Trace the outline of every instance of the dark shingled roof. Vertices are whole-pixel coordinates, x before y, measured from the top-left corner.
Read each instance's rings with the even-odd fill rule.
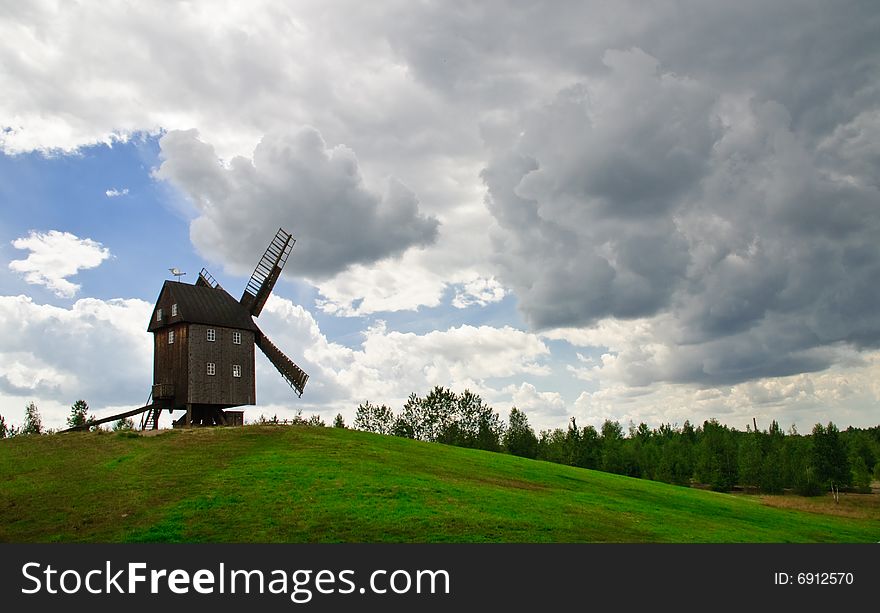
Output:
[[[166,309],[162,322],[155,321],[155,307],[148,328],[150,332],[165,326],[181,322],[195,323],[247,330],[257,332],[258,330],[248,310],[219,286],[215,288],[166,280],[160,293],[157,305],[164,302],[166,291],[171,297],[167,302],[178,304],[178,316],[171,317],[170,309]]]

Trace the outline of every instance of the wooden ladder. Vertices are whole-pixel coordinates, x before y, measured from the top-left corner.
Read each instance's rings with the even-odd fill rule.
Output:
[[[158,429],[158,423],[162,408],[154,406],[147,411],[142,426],[142,430],[153,430]]]
[[[140,426],[142,430],[151,430],[158,429],[158,421],[162,409],[154,404],[146,412],[142,413],[141,422]],[[146,406],[150,406],[151,402],[155,403],[152,392],[152,390],[148,397]]]

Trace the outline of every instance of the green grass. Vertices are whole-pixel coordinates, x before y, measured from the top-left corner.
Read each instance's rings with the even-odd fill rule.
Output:
[[[330,428],[253,426],[169,431],[154,436],[126,437],[113,434],[81,433],[36,437],[21,437],[0,441],[0,542],[88,541],[109,542],[818,542],[875,542],[880,540],[880,523],[877,516],[851,517],[766,506],[759,498],[720,494],[503,455]]]

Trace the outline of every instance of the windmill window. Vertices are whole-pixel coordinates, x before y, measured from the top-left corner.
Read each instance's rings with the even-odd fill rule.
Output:
[[[234,331],[232,335],[233,344],[241,345],[241,332],[235,331]]]
[[[207,341],[210,342],[214,342],[216,339],[216,333],[215,329],[207,329]]]
[[[169,330],[168,335],[168,344],[173,344],[175,339],[175,331],[173,330]]]
[[[157,322],[162,320],[162,309],[160,308],[159,307],[156,311],[156,320]]]
[[[237,377],[235,378],[241,377],[241,366],[236,364],[237,365],[233,365],[232,369],[233,377]]]
[[[207,364],[207,375],[211,376],[215,375],[216,369],[215,363],[209,362]]]
[[[171,316],[174,317],[178,315],[178,307],[177,303],[173,303],[175,304],[172,304],[171,312]]]

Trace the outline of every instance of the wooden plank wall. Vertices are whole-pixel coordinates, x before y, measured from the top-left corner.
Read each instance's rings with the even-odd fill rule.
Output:
[[[254,332],[238,329],[242,336],[241,345],[233,344],[233,329],[199,324],[189,324],[189,351],[188,402],[194,404],[210,404],[230,406],[255,404],[254,343]],[[207,375],[207,362],[213,362],[216,367],[214,375]],[[241,377],[233,377],[233,367],[236,364],[241,366]],[[207,329],[215,330],[215,341],[207,341]]]
[[[181,406],[185,404],[188,392],[188,376],[189,360],[187,324],[178,324],[162,328],[154,334],[154,384],[172,383],[175,387],[175,406]],[[175,334],[174,344],[168,344],[168,334],[172,329]]]

